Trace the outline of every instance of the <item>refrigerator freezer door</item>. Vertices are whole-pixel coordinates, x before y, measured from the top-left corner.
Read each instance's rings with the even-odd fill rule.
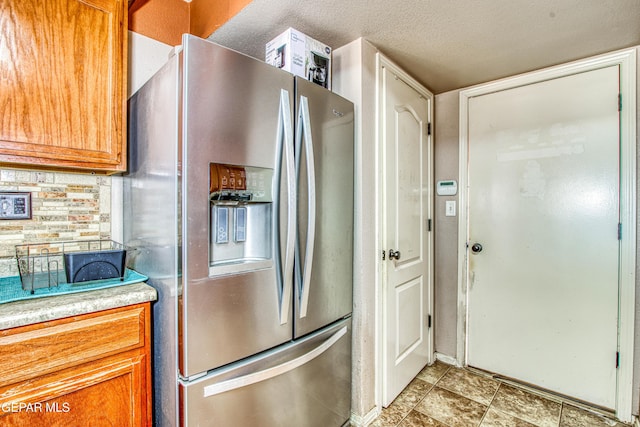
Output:
[[[299,236],[296,249],[296,279],[294,305],[294,338],[302,336],[350,314],[352,310],[353,259],[354,151],[354,112],[352,103],[312,83],[296,78],[296,144],[298,187],[298,228]]]
[[[287,171],[281,162],[287,162],[285,138],[292,133],[292,126],[293,80],[290,75],[264,63],[187,34],[183,40],[185,62],[183,88],[183,126],[181,154],[183,201],[181,216],[183,251],[183,288],[179,335],[181,339],[180,371],[182,376],[189,377],[247,357],[291,340],[291,293],[283,279],[285,267],[279,256],[290,232],[278,233],[280,204],[279,180],[286,181]],[[210,172],[212,163],[270,169],[274,171],[272,219],[269,232],[273,246],[269,258],[256,263],[253,269],[244,267],[236,272],[229,269],[219,275],[210,262],[215,245],[236,244],[230,222],[237,219],[230,212],[227,217],[228,230],[223,237],[211,237]],[[256,237],[248,227],[242,238],[245,244]],[[247,213],[255,211],[248,204]],[[291,215],[285,211],[280,216]]]
[[[351,364],[351,319],[346,319],[294,343],[283,346],[278,349],[222,369],[204,378],[188,383],[181,383],[180,388],[185,414],[185,425],[225,427],[250,426],[272,427],[279,426],[318,427],[341,426],[350,418]]]

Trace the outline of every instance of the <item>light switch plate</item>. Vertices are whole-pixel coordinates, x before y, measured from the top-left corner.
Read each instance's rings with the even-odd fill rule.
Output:
[[[31,193],[27,192],[0,192],[0,219],[7,220],[27,219],[31,219],[32,214],[31,211]]]
[[[446,201],[445,204],[445,216],[449,216],[451,217],[456,216],[456,201],[454,200],[452,201]]]

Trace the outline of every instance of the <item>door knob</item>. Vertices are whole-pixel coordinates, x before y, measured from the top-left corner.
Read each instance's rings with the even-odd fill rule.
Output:
[[[473,253],[477,253],[481,252],[483,248],[481,244],[479,243],[474,243],[471,248],[471,249]]]
[[[400,258],[400,251],[395,251],[392,249],[390,249],[389,252],[389,258],[390,260],[394,259],[399,260]]]

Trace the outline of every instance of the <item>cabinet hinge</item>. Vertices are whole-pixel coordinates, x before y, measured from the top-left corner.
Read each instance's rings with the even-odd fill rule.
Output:
[[[432,231],[432,219],[428,219],[427,222],[427,231],[430,232]]]
[[[428,328],[431,328],[432,324],[432,317],[429,313],[427,320]]]
[[[427,125],[427,135],[431,135],[431,124],[430,121]]]
[[[618,240],[622,240],[622,224],[620,223],[618,223]]]
[[[618,369],[620,365],[620,353],[618,352],[616,352],[616,369]]]
[[[384,249],[382,252],[382,260],[386,260],[386,252]]]

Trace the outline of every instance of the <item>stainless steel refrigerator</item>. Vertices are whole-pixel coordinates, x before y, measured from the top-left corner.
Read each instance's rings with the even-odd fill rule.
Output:
[[[129,266],[149,277],[148,283],[158,290],[158,300],[154,305],[154,419],[157,426],[342,426],[350,417],[351,379],[351,327],[353,256],[353,167],[354,163],[353,104],[330,91],[257,60],[193,36],[184,35],[181,50],[129,100],[129,169],[124,178],[124,243],[135,248]]]

